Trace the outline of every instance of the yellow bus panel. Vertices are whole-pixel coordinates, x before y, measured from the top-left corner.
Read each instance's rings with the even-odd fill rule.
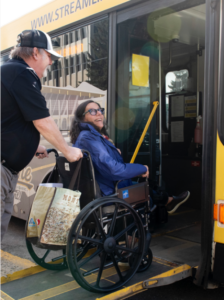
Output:
[[[217,137],[217,147],[216,166],[216,204],[219,204],[224,203],[224,147],[220,140],[219,135]],[[224,224],[222,224],[218,221],[215,221],[214,228],[214,241],[220,243],[224,243]],[[219,212],[218,210],[218,214],[219,216]]]
[[[16,43],[16,38],[18,34],[24,30],[29,29],[36,29],[41,30],[46,32],[50,32],[57,29],[67,25],[78,21],[90,16],[98,13],[127,2],[132,0],[69,0],[66,1],[62,0],[55,0],[28,14],[6,25],[1,28],[1,51],[13,47]]]

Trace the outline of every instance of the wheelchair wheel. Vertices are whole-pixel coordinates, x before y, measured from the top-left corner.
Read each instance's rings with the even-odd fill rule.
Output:
[[[153,257],[153,255],[151,249],[149,248],[147,253],[143,255],[143,257],[139,267],[137,271],[137,273],[145,272],[151,265]]]
[[[91,292],[111,292],[125,285],[134,275],[138,269],[142,259],[145,240],[144,229],[140,218],[136,211],[127,203],[123,199],[105,197],[93,201],[84,207],[77,217],[72,226],[69,233],[66,251],[69,268],[74,278],[80,286]],[[94,237],[87,237],[82,234],[84,225],[89,219],[94,226],[95,232]],[[86,247],[88,246],[91,251],[86,257],[80,260],[77,255],[79,248],[79,244],[84,241],[87,242]],[[134,232],[138,232],[138,242],[133,249],[130,248],[128,239]],[[120,266],[119,262],[130,259],[128,258],[132,257],[132,266]],[[108,206],[113,208],[108,214]]]
[[[51,270],[63,270],[68,268],[66,256],[66,247],[63,248],[65,249],[55,250],[51,250],[37,247],[34,245],[26,238],[26,243],[27,249],[30,255],[37,264],[46,269]],[[90,247],[86,241],[84,241],[78,245],[76,253],[77,257],[76,256],[77,261],[78,261],[84,257],[88,251]],[[92,229],[88,229],[84,228],[83,231],[83,235],[87,236],[88,237],[92,237],[94,233]],[[25,228],[25,232],[27,232],[27,226],[28,220]],[[51,257],[51,261],[49,261],[49,256]],[[73,256],[74,258],[74,254],[73,252]]]
[[[42,267],[49,270],[63,270],[67,268],[68,268],[66,258],[66,251],[65,249],[61,250],[58,250],[56,254],[55,252],[57,251],[46,249],[41,249],[37,247],[34,246],[30,241],[26,239],[26,245],[29,253],[35,262]],[[47,262],[48,256],[49,258],[50,253],[55,253],[53,258],[51,258],[51,262]]]

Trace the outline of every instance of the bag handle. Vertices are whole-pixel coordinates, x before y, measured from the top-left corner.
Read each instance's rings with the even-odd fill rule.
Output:
[[[77,188],[78,189],[79,189],[79,185],[80,181],[81,170],[82,158],[78,161],[76,169],[73,175],[68,188],[69,189],[73,190],[76,180],[78,179]]]

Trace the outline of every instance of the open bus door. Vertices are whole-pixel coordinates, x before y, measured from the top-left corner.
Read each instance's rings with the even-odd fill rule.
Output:
[[[223,173],[224,161],[224,138],[224,127],[222,119],[224,110],[223,97],[223,89],[224,57],[223,55],[224,41],[223,21],[224,13],[223,1],[209,1],[206,2],[207,7],[206,12],[206,36],[205,75],[205,80],[204,125],[203,130],[204,134],[203,138],[204,142],[203,159],[202,192],[202,215],[201,258],[196,275],[195,283],[201,285],[205,288],[209,288],[209,283],[214,282],[219,284],[224,282],[224,272],[223,274],[224,260],[223,255],[224,247],[223,202],[224,196],[223,187],[224,177]],[[218,135],[217,132],[217,123],[218,125]]]
[[[216,8],[216,12],[218,15],[220,10],[219,29],[219,57],[218,80],[218,120],[217,124],[218,128],[217,140],[216,161],[216,174],[215,191],[214,218],[214,228],[212,254],[212,268],[213,278],[216,282],[224,284],[224,275],[223,271],[224,265],[224,255],[223,257],[224,249],[224,193],[223,189],[224,175],[223,171],[224,165],[224,124],[223,120],[224,106],[224,89],[223,85],[224,75],[224,22],[223,18],[224,16],[224,5],[223,1],[220,1],[220,8],[218,4]]]
[[[143,143],[137,162],[149,164],[151,172],[159,182],[163,179],[174,181],[171,172],[167,173],[168,167],[179,168],[178,162],[182,163],[182,170],[188,171],[185,163],[189,158],[180,159],[172,153],[173,157],[163,156],[157,164],[155,159],[157,148],[156,143],[159,147],[161,157],[163,153],[161,144],[163,144],[161,132],[162,107],[164,94],[162,90],[164,65],[164,53],[170,51],[156,37],[149,34],[151,39],[147,41],[150,22],[152,20],[155,26],[157,21],[161,18],[162,14],[155,15],[154,19],[147,17],[147,29],[143,32],[145,19],[144,14],[150,6],[142,5],[142,9],[130,13],[133,18],[128,18],[128,11],[117,14],[117,26],[118,30],[117,51],[117,107],[116,116],[117,120],[116,135],[116,141],[128,161],[133,153],[132,144],[133,139],[138,140],[137,130],[144,127],[144,115],[152,102],[159,99],[160,103],[159,112],[153,121]],[[202,168],[198,180],[197,192],[190,198],[191,205],[197,204],[199,208],[198,219],[201,225],[200,234],[200,255],[195,256],[196,265],[190,264],[192,268],[186,275],[183,269],[183,278],[192,275],[196,284],[208,289],[212,280],[223,282],[217,271],[223,264],[218,257],[223,251],[222,244],[224,240],[222,232],[223,228],[218,221],[213,221],[213,205],[223,198],[222,173],[224,147],[217,137],[217,122],[218,90],[220,100],[223,94],[222,88],[223,84],[223,59],[221,54],[223,45],[223,1],[214,1],[208,0],[205,4],[206,9],[205,36],[204,47],[205,51],[203,80],[204,84],[202,89],[203,97],[203,156],[199,163]],[[135,84],[133,74],[135,67],[133,61],[137,58],[141,62],[145,61],[144,71],[150,82]],[[181,9],[187,9],[199,5],[203,5],[204,1],[184,1],[175,6],[175,1],[166,1],[165,6],[181,14]],[[151,13],[162,8],[163,1],[158,1]],[[190,51],[191,43],[185,45],[183,40],[181,48]],[[164,281],[171,283],[176,280],[172,275]],[[165,284],[161,280],[151,286],[157,286]],[[179,63],[178,68],[185,64],[183,56],[183,64]],[[223,207],[219,205],[218,214]],[[181,43],[181,29],[180,32],[180,39],[177,43]],[[150,65],[148,73],[146,64]],[[222,111],[219,109],[221,120]],[[168,15],[173,13],[167,10]],[[193,175],[197,172],[191,171]],[[218,134],[221,135],[221,128]],[[129,112],[129,121],[127,117]],[[187,117],[183,115],[183,119]],[[196,183],[193,182],[195,188]],[[211,259],[213,253],[213,260]]]

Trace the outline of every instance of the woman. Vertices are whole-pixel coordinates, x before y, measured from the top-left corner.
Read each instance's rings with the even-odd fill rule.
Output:
[[[115,183],[120,180],[124,180],[119,184],[119,188],[132,185],[131,179],[138,176],[147,177],[149,176],[148,166],[144,166],[139,164],[134,164],[124,163],[119,151],[109,139],[105,126],[104,109],[97,103],[92,100],[89,100],[79,105],[75,113],[75,116],[72,124],[70,133],[73,146],[87,150],[90,152],[94,167],[96,180],[98,183],[103,197],[104,196],[113,194],[115,189]],[[186,201],[191,194],[187,191],[176,197],[166,197],[163,202],[167,207],[168,213],[174,213],[178,207]]]
[[[90,152],[94,167],[96,180],[98,183],[103,196],[114,194],[115,187],[115,183],[120,180],[130,179],[137,176],[148,177],[149,175],[148,167],[138,164],[134,164],[124,163],[124,162],[118,150],[109,139],[105,126],[104,109],[100,107],[100,105],[92,100],[89,100],[79,105],[75,113],[75,114],[70,133],[71,137],[71,141],[75,147],[88,150]],[[132,185],[131,180],[122,181],[122,187]]]

